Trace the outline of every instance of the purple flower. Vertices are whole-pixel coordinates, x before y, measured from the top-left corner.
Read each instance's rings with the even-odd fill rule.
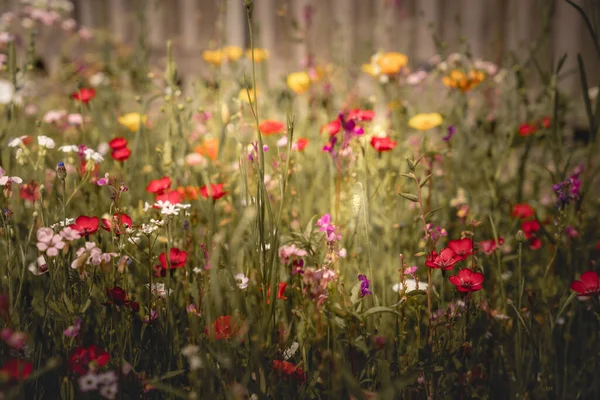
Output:
[[[579,179],[579,175],[583,172],[583,166],[580,165],[574,172],[575,173],[565,180],[565,181],[554,184],[552,188],[555,193],[557,197],[556,208],[562,208],[568,204],[572,201],[576,201],[580,198],[580,194],[582,181]]]
[[[370,282],[366,276],[361,274],[359,275],[358,276],[358,280],[361,281],[360,292],[360,296],[363,297],[367,295],[372,294],[373,293],[369,290]]]
[[[452,125],[449,125],[447,129],[447,135],[442,138],[444,141],[449,142],[452,137],[456,132],[456,128]]]

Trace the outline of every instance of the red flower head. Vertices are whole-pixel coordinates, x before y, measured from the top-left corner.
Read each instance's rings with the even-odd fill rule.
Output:
[[[484,253],[489,256],[498,248],[498,246],[503,244],[504,242],[503,238],[499,237],[501,238],[498,238],[498,243],[493,239],[483,241],[479,242],[479,247],[482,251]]]
[[[167,176],[164,177],[159,179],[153,180],[152,180],[146,188],[146,191],[152,193],[159,195],[159,194],[163,194],[166,190],[170,188],[171,184],[171,179]]]
[[[32,203],[40,199],[41,196],[39,192],[39,186],[36,182],[32,180],[31,182],[26,184],[22,184],[20,190],[20,196],[22,200],[28,201]]]
[[[524,203],[522,204],[515,204],[512,211],[511,215],[518,218],[523,219],[528,219],[534,216],[535,212],[534,208],[529,205],[529,204]]]
[[[71,228],[78,231],[81,236],[88,236],[96,232],[99,226],[99,218],[97,217],[80,216],[76,219],[75,224],[70,225]]]
[[[473,292],[478,291],[482,289],[482,285],[484,278],[483,274],[479,273],[475,273],[468,269],[463,269],[458,272],[458,275],[449,277],[449,281],[457,287],[460,292]]]
[[[21,381],[27,379],[30,375],[33,369],[32,364],[26,361],[19,359],[8,359],[3,365],[2,369],[0,369],[0,375],[3,375],[13,381]]]
[[[169,258],[171,269],[182,268],[185,264],[187,260],[187,253],[184,251],[177,248],[171,248],[169,254]],[[159,260],[164,270],[168,269],[168,265],[166,255],[164,252],[159,255]]]
[[[599,277],[597,273],[593,271],[588,271],[581,274],[580,279],[575,281],[571,284],[571,289],[577,292],[582,296],[591,296],[596,294],[600,294],[600,281]]]
[[[209,189],[207,185],[204,186],[200,188],[200,194],[205,198],[213,198],[213,200],[216,200],[226,195],[228,192],[223,190],[224,188],[224,184],[211,184],[210,187],[212,194],[209,194]]]
[[[122,147],[124,148],[117,149],[112,151],[111,154],[112,158],[117,161],[121,161],[122,162],[128,159],[131,155],[131,150],[126,147]]]
[[[542,119],[541,124],[543,128],[547,129],[551,127],[552,121],[550,116],[544,116]]]
[[[127,147],[128,143],[128,142],[125,138],[119,137],[115,137],[117,138],[112,139],[109,143],[110,148],[114,151],[115,150],[121,149]]]
[[[210,338],[218,340],[227,340],[237,338],[241,338],[247,331],[247,327],[245,323],[231,316],[227,315],[217,318],[211,326],[206,328],[206,333]]]
[[[374,118],[375,114],[376,113],[372,110],[368,110],[354,109],[348,113],[348,120],[353,119],[357,121],[370,121]]]
[[[285,296],[285,291],[287,287],[287,283],[285,282],[279,282],[278,286],[278,290],[277,299],[280,300],[285,300],[289,299]],[[267,294],[268,299],[267,300],[267,304],[270,304],[270,300],[271,288],[269,288]]]
[[[325,125],[321,128],[321,132],[325,131],[331,136],[333,136],[337,134],[341,129],[341,123],[338,117],[336,119]]]
[[[306,375],[302,369],[294,364],[290,362],[282,360],[273,360],[273,366],[274,370],[281,375],[286,375],[286,377],[295,379],[301,383],[304,383],[307,379]]]
[[[525,137],[535,134],[537,130],[537,126],[533,124],[529,124],[525,123],[521,124],[519,128],[519,132],[518,132],[520,136]]]
[[[76,348],[74,352],[69,359],[69,366],[73,372],[80,375],[84,375],[89,369],[96,370],[101,368],[107,364],[110,359],[110,354],[96,346],[95,344],[87,348],[80,347]]]
[[[436,269],[448,270],[453,268],[454,264],[462,260],[459,255],[458,257],[451,248],[445,248],[438,254],[435,250],[427,257],[426,262],[426,266]]]
[[[309,139],[305,138],[299,138],[296,143],[295,149],[300,152],[301,152],[306,148],[309,143]]]
[[[453,240],[449,241],[448,246],[455,254],[456,256],[460,257],[461,260],[465,260],[468,256],[472,254],[473,250],[473,246],[472,239],[466,238],[458,240]]]
[[[107,289],[106,291],[107,295],[109,298],[110,302],[106,304],[114,304],[118,306],[120,306],[124,305],[127,299],[127,295],[124,289],[118,286],[116,286],[111,289]]]
[[[370,143],[373,148],[377,151],[380,152],[389,151],[396,147],[397,143],[389,138],[390,137],[373,137]]]
[[[72,94],[72,98],[85,104],[86,104],[95,97],[95,89],[91,88],[82,88],[78,91]]]
[[[164,202],[168,201],[172,204],[178,204],[182,202],[183,200],[183,195],[178,191],[173,190],[171,191],[165,192],[156,196],[155,200],[158,202],[158,201],[162,201]]]
[[[282,133],[285,129],[285,124],[281,122],[274,120],[264,120],[259,124],[259,128],[260,132],[264,135],[272,135]]]
[[[132,224],[132,219],[126,214],[118,213],[113,215],[113,219],[102,219],[102,229],[110,232],[113,228],[113,221],[114,223],[114,231],[116,235],[120,235],[121,231],[120,227],[123,226],[127,228],[131,228]]]

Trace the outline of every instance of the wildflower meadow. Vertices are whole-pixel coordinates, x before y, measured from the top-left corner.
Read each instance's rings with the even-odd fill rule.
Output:
[[[166,38],[164,63],[150,63],[143,43],[126,53],[103,33],[83,28],[68,16],[73,6],[64,0],[49,2],[26,1],[22,9],[0,15],[0,399],[600,399],[600,302],[599,147],[600,105],[597,86],[585,74],[600,65],[598,20],[569,0],[598,51],[591,66],[577,54],[565,54],[548,64],[537,63],[535,56],[494,62],[472,57],[466,44],[462,52],[448,52],[442,45],[426,64],[414,63],[400,48],[377,52],[360,65],[340,65],[313,59],[270,84],[268,62],[274,55],[261,47],[254,34],[253,0],[242,0],[249,28],[249,48],[226,45],[205,50],[197,61],[207,72],[191,78],[178,73],[177,52]],[[61,33],[55,45],[62,58],[57,73],[47,73],[36,57],[36,33],[41,27]],[[565,59],[577,59],[578,96],[563,93],[560,83]],[[356,91],[356,76],[370,85]],[[581,134],[572,134],[575,120]]]

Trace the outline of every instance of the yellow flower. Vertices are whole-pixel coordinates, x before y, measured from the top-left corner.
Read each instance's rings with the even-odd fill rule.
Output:
[[[442,124],[443,120],[442,116],[438,113],[419,113],[409,119],[408,124],[411,128],[423,131],[431,129],[438,126]]]
[[[372,64],[363,64],[362,67],[362,71],[374,77],[376,77],[378,68],[377,68]]]
[[[136,132],[139,130],[141,123],[146,124],[147,120],[147,116],[136,113],[128,113],[118,118],[119,123],[127,128],[132,132]]]
[[[468,75],[463,72],[459,70],[452,70],[448,75],[443,77],[442,80],[443,84],[447,86],[447,87],[460,89],[462,92],[466,92],[472,89],[480,83],[485,79],[485,73],[482,71],[474,69],[470,71]]]
[[[247,89],[245,88],[244,88],[240,90],[238,97],[240,100],[250,105],[249,100],[249,95],[252,100],[253,103],[256,102],[256,96],[260,95],[260,90],[256,90],[256,95],[254,89],[245,90]]]
[[[259,63],[269,58],[269,54],[268,50],[264,49],[256,48],[254,50],[254,56],[255,62]],[[253,50],[250,49],[246,50],[246,57],[251,60],[252,60],[252,51]]]
[[[224,54],[225,58],[229,61],[236,61],[240,59],[243,55],[244,53],[243,49],[237,46],[228,46],[224,48],[223,47],[222,51]]]
[[[378,58],[377,63],[380,69],[382,74],[388,75],[392,75],[398,73],[407,63],[408,59],[406,55],[400,53],[394,52],[385,53]]]
[[[297,94],[301,94],[305,92],[309,89],[311,82],[310,76],[305,72],[295,72],[288,75],[287,80],[287,84],[291,90]]]
[[[203,52],[202,56],[205,61],[209,63],[217,66],[221,65],[221,64],[223,60],[223,55],[221,50],[207,50]]]

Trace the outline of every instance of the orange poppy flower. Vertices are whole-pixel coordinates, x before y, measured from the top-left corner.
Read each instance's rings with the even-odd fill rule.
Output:
[[[259,128],[260,132],[264,135],[270,135],[282,133],[285,129],[285,124],[281,122],[274,120],[264,120],[259,124]]]
[[[219,143],[217,139],[206,139],[203,143],[195,148],[194,151],[199,154],[205,156],[214,161],[217,159],[218,153]]]

